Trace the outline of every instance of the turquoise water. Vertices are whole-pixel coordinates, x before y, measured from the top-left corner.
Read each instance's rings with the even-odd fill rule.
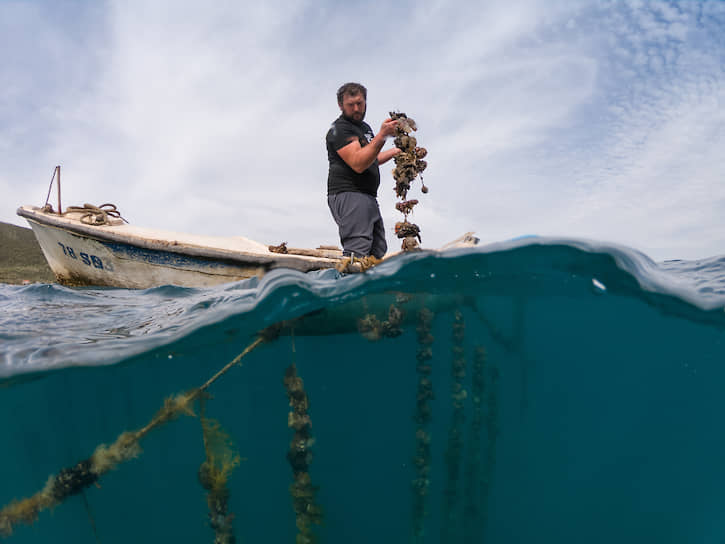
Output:
[[[210,386],[206,414],[220,422],[243,460],[228,479],[236,542],[295,542],[296,527],[289,488],[293,474],[286,457],[293,431],[287,426],[288,401],[283,383],[284,370],[294,361],[309,398],[314,442],[309,470],[325,520],[317,532],[320,542],[457,542],[722,543],[725,539],[725,365],[725,259],[656,263],[630,249],[592,242],[531,238],[436,256],[421,253],[391,260],[364,275],[340,277],[335,271],[307,274],[278,270],[263,278],[208,289],[160,288],[145,291],[70,289],[54,285],[0,286],[0,421],[3,431],[0,470],[0,506],[39,492],[50,476],[89,457],[97,446],[148,423],[167,397],[200,386],[253,341],[260,330],[283,321],[282,335],[258,347]],[[140,442],[144,452],[50,510],[42,511],[34,525],[19,524],[7,541],[21,543],[214,542],[205,496],[196,474],[205,456],[199,418],[183,416],[152,431]],[[418,321],[421,308],[433,310],[432,342],[430,421],[418,425]],[[405,312],[399,336],[371,339],[358,332],[359,319],[372,313],[385,322],[391,303]],[[416,499],[410,482],[420,475],[414,463],[421,428],[431,437],[427,494],[422,502]],[[456,342],[461,342],[465,361],[463,420],[454,418],[451,369]],[[475,348],[486,350],[480,411],[473,405]],[[466,327],[463,339],[452,338],[457,311]]]

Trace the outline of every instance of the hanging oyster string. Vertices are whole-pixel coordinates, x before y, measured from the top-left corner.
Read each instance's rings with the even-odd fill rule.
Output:
[[[418,249],[421,241],[420,228],[415,224],[408,221],[408,216],[418,202],[417,198],[408,200],[408,192],[411,187],[411,183],[420,175],[423,193],[427,193],[428,189],[423,182],[422,173],[428,165],[424,159],[428,152],[425,148],[417,146],[417,139],[410,134],[418,130],[415,121],[402,112],[390,112],[391,119],[398,121],[395,131],[394,145],[401,151],[394,157],[395,167],[392,174],[395,180],[395,190],[397,197],[402,200],[396,203],[396,209],[404,214],[404,220],[395,224],[395,232],[398,237],[403,240],[402,247],[403,251]]]

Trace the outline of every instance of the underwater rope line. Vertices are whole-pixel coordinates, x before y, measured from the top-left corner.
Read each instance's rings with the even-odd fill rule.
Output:
[[[272,340],[274,338],[265,337],[261,334],[257,339],[248,346],[236,357],[221,369],[197,390],[199,394],[203,392],[230,369],[241,361],[241,359],[253,350],[260,344],[263,342]]]
[[[315,496],[318,488],[312,482],[309,469],[312,458],[312,453],[310,449],[314,442],[311,431],[312,424],[308,410],[310,405],[309,398],[304,388],[304,382],[297,372],[296,364],[294,360],[285,371],[283,382],[288,398],[291,410],[288,414],[288,427],[294,430],[294,434],[289,446],[287,458],[293,473],[293,482],[289,488],[296,520],[297,533],[296,540],[297,544],[311,544],[318,541],[312,526],[322,524],[323,513],[321,508],[315,501]]]
[[[235,515],[229,511],[229,500],[231,492],[227,484],[230,474],[239,464],[241,460],[239,455],[234,451],[230,437],[222,428],[218,421],[205,416],[205,401],[206,395],[201,395],[199,402],[201,424],[205,458],[198,470],[197,476],[200,484],[207,493],[206,499],[208,510],[209,525],[214,531],[214,544],[234,544],[235,540],[232,523]]]
[[[419,544],[425,542],[425,532],[424,528],[427,511],[426,506],[430,485],[431,461],[432,457],[431,448],[431,434],[430,425],[432,418],[432,409],[430,403],[434,398],[432,382],[432,370],[431,359],[433,358],[432,345],[435,339],[431,332],[434,313],[424,307],[418,313],[418,324],[416,328],[418,347],[416,351],[416,370],[418,377],[416,392],[416,406],[414,415],[415,429],[415,451],[413,462],[416,477],[411,481],[412,499],[412,541]]]
[[[228,363],[199,388],[191,390],[188,394],[180,394],[176,397],[172,399],[166,399],[165,405],[159,412],[156,417],[140,430],[135,433],[138,438],[142,438],[157,426],[169,420],[163,418],[165,409],[168,405],[172,409],[178,407],[177,414],[185,410],[185,406],[198,398],[204,392],[216,381],[230,370],[234,366],[239,363],[241,359],[266,340],[264,337],[260,336],[231,361]]]
[[[194,401],[216,381],[230,370],[234,366],[239,363],[241,359],[266,340],[264,337],[260,336],[231,361],[227,364],[201,386],[185,394],[183,393],[179,394],[175,397],[166,399],[164,405],[157,414],[146,426],[139,430],[132,433],[137,440],[139,440],[144,437],[152,430],[158,426],[169,421],[182,412],[193,415],[193,412],[189,409],[187,405]]]
[[[487,385],[485,376],[487,360],[487,354],[484,346],[476,346],[473,357],[471,393],[472,401],[472,415],[469,430],[469,441],[467,447],[465,472],[464,535],[465,542],[480,542],[483,538],[483,532],[478,523],[474,523],[473,520],[478,520],[482,510],[481,495],[484,486],[481,463],[482,443],[482,434],[485,423],[484,404]]]
[[[86,495],[83,490],[80,494],[83,502],[84,508],[88,516],[94,538],[96,542],[100,544],[100,540],[98,532],[96,525],[95,519],[92,513],[89,502]]]
[[[148,422],[140,429],[122,432],[111,445],[99,444],[89,457],[50,476],[42,489],[30,497],[12,501],[0,510],[0,540],[11,535],[15,526],[21,523],[34,524],[41,511],[56,507],[72,495],[81,494],[108,472],[141,454],[140,441],[153,430],[183,414],[197,417],[193,404],[198,399],[206,458],[199,469],[199,481],[208,494],[209,524],[214,530],[217,544],[235,543],[232,527],[232,515],[229,511],[227,478],[239,461],[227,434],[216,420],[206,418],[204,408],[207,390],[261,344],[274,341],[284,329],[290,333],[292,345],[292,363],[286,370],[283,382],[289,399],[288,427],[294,431],[287,457],[293,472],[293,482],[289,489],[295,512],[298,542],[309,543],[317,541],[312,527],[321,525],[323,513],[315,498],[318,487],[312,484],[309,472],[313,439],[309,410],[309,398],[296,368],[295,323],[296,319],[275,323],[262,330],[240,353],[214,373],[201,386],[174,394],[164,399],[163,404]],[[425,542],[425,521],[430,492],[432,462],[431,425],[434,397],[432,379],[433,340],[432,327],[435,313],[424,307],[418,313],[416,363],[417,383],[414,419],[415,425],[414,478],[411,482],[412,498],[412,534],[414,542]],[[473,370],[473,392],[474,412],[471,424],[476,436],[486,425],[489,440],[484,467],[480,463],[481,439],[472,439],[469,452],[477,454],[467,460],[464,513],[485,513],[495,463],[498,405],[494,391],[498,377],[498,369],[491,369],[489,378],[493,394],[484,397],[484,373],[485,351],[481,347],[475,352]],[[450,393],[455,408],[461,408],[466,396],[462,383],[466,371],[463,353],[464,325],[461,313],[456,313],[453,330],[453,375],[458,384]],[[399,336],[402,332],[403,309],[393,304],[388,308],[388,320],[377,322],[372,338],[363,329],[358,331],[368,339]],[[455,465],[461,464],[462,419],[453,418]],[[368,314],[360,320],[371,325],[375,314]],[[484,419],[484,400],[489,416]],[[408,301],[400,297],[395,300],[401,304]]]
[[[188,392],[167,398],[149,423],[139,430],[122,432],[111,446],[100,444],[89,458],[82,461],[71,467],[61,469],[57,475],[51,475],[42,490],[27,498],[19,500],[15,499],[0,510],[0,538],[7,537],[12,534],[14,526],[20,523],[32,524],[36,521],[40,512],[58,505],[70,496],[75,495],[97,482],[102,475],[114,469],[121,463],[137,457],[141,452],[139,441],[157,427],[174,419],[183,413],[194,416],[194,412],[189,405],[198,398],[216,381],[262,343],[274,340],[279,332],[279,327],[272,326],[263,330],[255,340],[201,386]]]
[[[460,516],[459,507],[459,484],[461,469],[461,461],[464,443],[465,403],[468,395],[465,388],[466,362],[464,346],[465,336],[465,325],[463,314],[457,309],[454,313],[454,322],[452,328],[452,356],[450,372],[451,382],[450,386],[451,416],[448,432],[448,442],[444,456],[447,471],[447,478],[444,489],[443,507],[441,518],[441,542],[449,542],[457,526]]]
[[[488,363],[486,349],[479,344],[474,350],[472,369],[472,391],[473,409],[465,470],[464,542],[469,543],[478,543],[483,541],[488,521],[488,506],[496,460],[497,437],[499,433],[498,418],[498,391],[499,369]],[[485,428],[487,441],[485,451],[482,448],[482,432]]]

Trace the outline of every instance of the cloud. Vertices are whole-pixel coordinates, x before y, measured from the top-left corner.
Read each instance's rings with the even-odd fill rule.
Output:
[[[527,233],[585,236],[628,244],[658,258],[706,256],[725,247],[717,225],[725,198],[721,188],[725,167],[719,148],[724,136],[725,4],[714,2],[450,2],[426,1],[359,6],[307,1],[242,5],[235,2],[127,2],[51,4],[1,3],[0,44],[3,48],[0,76],[8,83],[0,92],[0,220],[19,223],[13,212],[20,203],[42,204],[54,165],[63,163],[64,204],[115,202],[133,224],[202,234],[241,235],[269,243],[285,240],[295,247],[337,242],[337,232],[325,203],[327,167],[323,135],[338,112],[333,93],[343,81],[361,81],[369,87],[368,121],[376,130],[391,108],[408,112],[419,122],[418,141],[429,150],[429,166],[424,176],[432,192],[420,198],[415,217],[428,247],[440,245],[472,229],[488,242]],[[391,228],[397,219],[389,164],[381,169],[380,199],[392,249],[398,245]]]

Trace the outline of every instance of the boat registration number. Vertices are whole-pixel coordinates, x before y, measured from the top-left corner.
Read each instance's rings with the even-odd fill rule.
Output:
[[[58,242],[66,256],[81,261],[86,265],[99,269],[104,269],[104,264],[101,258],[94,255],[91,255],[84,252],[76,252],[73,248],[62,243]]]

